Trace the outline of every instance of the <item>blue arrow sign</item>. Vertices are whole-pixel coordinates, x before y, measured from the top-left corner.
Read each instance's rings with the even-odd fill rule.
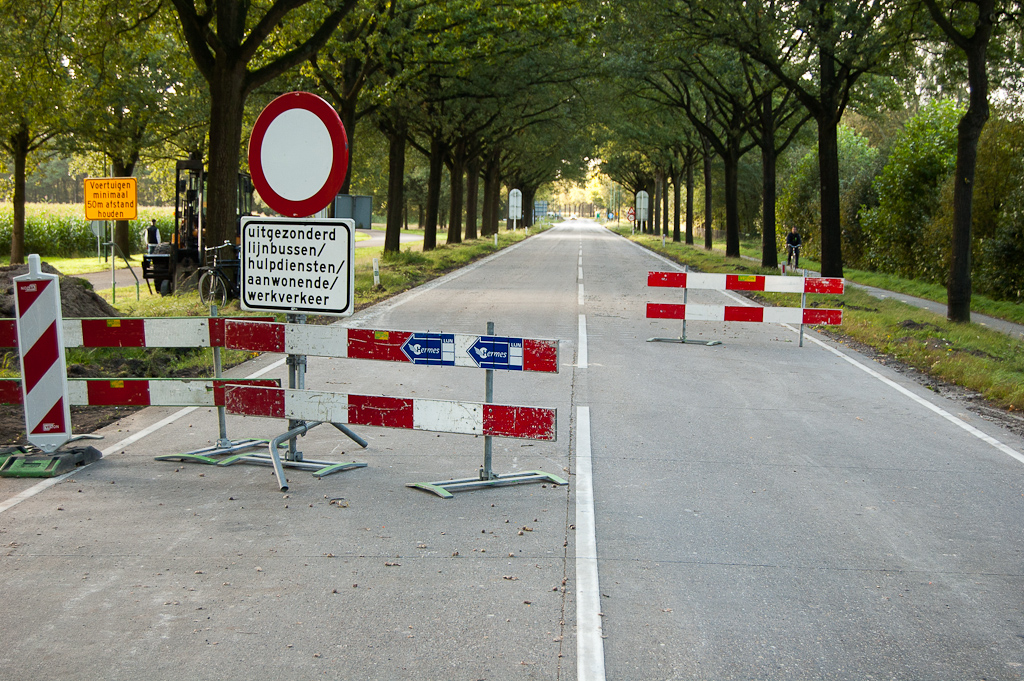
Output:
[[[479,367],[486,369],[495,369],[519,371],[523,371],[523,339],[519,338],[488,336],[481,336],[469,347],[468,352],[470,356]]]
[[[455,347],[454,334],[420,333],[414,333],[402,346],[402,352],[415,364],[428,365],[455,366]]]

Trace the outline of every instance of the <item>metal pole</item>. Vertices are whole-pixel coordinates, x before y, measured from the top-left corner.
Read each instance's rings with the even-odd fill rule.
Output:
[[[486,435],[484,439],[484,463],[483,467],[480,471],[480,480],[494,480],[497,476],[493,473],[492,464],[492,436]],[[489,404],[493,402],[493,370],[488,368],[485,372],[485,403]],[[486,332],[488,336],[493,336],[494,332],[494,322],[488,321],[486,327]]]
[[[304,390],[306,359],[305,355],[289,355],[287,359],[288,371],[288,384],[290,389]],[[286,458],[291,461],[302,461],[302,452],[297,450],[295,435],[289,440],[289,446]],[[305,324],[306,320],[306,314],[288,314],[285,319],[290,323]],[[302,420],[289,419],[289,432],[306,423]]]
[[[802,310],[806,308],[806,268],[803,272],[803,276],[804,282],[803,291],[801,297],[801,308]],[[799,343],[799,347],[803,347],[804,329],[804,325],[802,322],[800,326]]]
[[[687,302],[688,292],[688,287],[684,287],[684,318],[682,321],[682,325],[681,338],[685,343],[686,337],[686,330],[685,307]],[[688,265],[684,265],[684,274],[688,273]]]
[[[217,407],[218,414],[219,434],[217,446],[223,448],[228,448],[232,446],[232,442],[228,439],[226,429],[226,411],[225,406],[221,405]],[[222,378],[222,367],[221,348],[218,346],[213,346],[214,375],[216,379]],[[216,305],[211,305],[210,312],[210,317],[215,318],[218,314],[218,309]]]

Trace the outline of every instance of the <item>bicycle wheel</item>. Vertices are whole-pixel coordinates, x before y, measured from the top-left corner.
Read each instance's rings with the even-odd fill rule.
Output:
[[[222,308],[225,304],[227,299],[227,287],[222,277],[216,271],[206,271],[201,276],[198,284],[200,300],[204,305],[217,305]]]

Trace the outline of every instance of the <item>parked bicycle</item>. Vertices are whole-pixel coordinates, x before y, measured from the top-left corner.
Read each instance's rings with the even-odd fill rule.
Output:
[[[229,298],[236,298],[238,294],[237,284],[239,264],[236,247],[227,240],[221,245],[202,249],[207,253],[212,253],[212,265],[201,268],[201,273],[198,285],[200,301],[205,305],[210,305],[214,304],[223,307]],[[230,257],[224,258],[221,253],[223,249],[229,249]]]

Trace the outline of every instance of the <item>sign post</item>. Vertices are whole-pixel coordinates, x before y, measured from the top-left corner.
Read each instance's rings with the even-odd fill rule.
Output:
[[[242,221],[241,309],[284,312],[289,323],[305,324],[307,314],[347,316],[354,312],[354,221],[347,219],[320,219],[311,217],[330,205],[348,174],[349,148],[346,131],[338,114],[324,99],[307,92],[289,92],[274,99],[259,115],[251,133],[248,155],[253,184],[262,199],[285,218],[247,217]],[[244,457],[270,459],[282,490],[288,489],[283,466],[305,469],[329,467],[334,472],[367,465],[305,461],[296,447],[296,439],[318,424],[289,418],[289,430],[271,441],[269,457]],[[288,389],[305,389],[306,355],[288,354]],[[367,443],[341,423],[332,424],[365,449]],[[283,464],[278,449],[286,442],[287,448]]]
[[[636,203],[635,218],[638,223],[645,223],[648,219],[649,196],[648,192],[642,190],[636,193]]]
[[[517,221],[523,219],[522,192],[518,189],[512,189],[509,193],[508,199],[509,211],[509,219],[513,221],[513,232],[517,227]]]

